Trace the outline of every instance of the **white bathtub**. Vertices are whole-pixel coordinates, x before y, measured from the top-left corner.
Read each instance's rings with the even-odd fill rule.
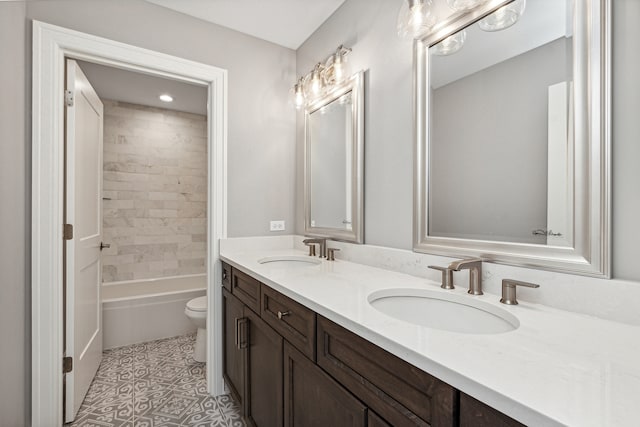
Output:
[[[166,278],[104,283],[102,287],[103,339],[103,348],[107,349],[195,332],[196,329],[184,313],[185,305],[189,300],[206,294],[206,274],[179,276]]]

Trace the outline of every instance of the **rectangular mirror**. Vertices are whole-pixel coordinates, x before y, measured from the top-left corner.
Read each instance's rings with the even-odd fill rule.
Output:
[[[415,44],[416,116],[417,149],[414,247],[415,251],[460,257],[479,256],[489,261],[597,276],[609,276],[609,68],[608,5],[606,0],[504,0],[486,2],[473,10],[455,15]]]
[[[343,84],[335,88],[328,94],[307,107],[305,112],[305,234],[359,243],[363,243],[363,181],[363,73],[359,72]]]

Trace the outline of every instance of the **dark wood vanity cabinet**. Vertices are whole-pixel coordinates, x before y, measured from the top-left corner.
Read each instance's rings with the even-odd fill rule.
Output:
[[[524,425],[489,406],[461,392],[460,395],[460,427],[526,427]]]
[[[365,427],[367,422],[367,407],[352,395],[314,363],[288,343],[284,344],[284,359],[285,363],[284,376],[285,391],[284,395],[285,417],[285,427],[303,426],[314,427],[338,426],[343,427]]]
[[[231,292],[247,306],[255,312],[259,312],[260,308],[260,289],[261,283],[252,277],[232,267],[231,272]]]
[[[309,358],[315,361],[316,338],[316,313],[304,306],[274,290],[264,285],[261,288],[261,317],[289,342]]]
[[[241,406],[245,420],[252,426],[282,426],[283,414],[283,389],[282,385],[283,373],[283,338],[277,333],[253,311],[228,291],[223,290],[224,332],[224,378],[232,394]]]
[[[232,295],[225,289],[223,289],[223,320],[223,376],[228,388],[241,407],[244,407],[245,397],[245,361],[246,351],[241,347],[240,338],[240,333],[243,326],[241,322],[244,317],[244,304]]]
[[[230,293],[223,280],[224,377],[231,392],[242,407],[245,419],[250,425],[262,427],[349,427],[353,426],[372,427],[434,426],[443,427],[522,427],[520,423],[476,400],[331,321],[238,270],[223,263],[223,272],[230,281]]]
[[[318,315],[317,350],[317,363],[333,377],[389,423],[394,426],[428,426],[453,427],[458,425],[458,393],[456,389],[327,319]]]

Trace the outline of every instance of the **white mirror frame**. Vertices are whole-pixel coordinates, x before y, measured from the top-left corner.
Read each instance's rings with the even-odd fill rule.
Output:
[[[610,124],[611,0],[574,0],[574,56],[573,60],[575,120],[574,130],[573,243],[572,247],[564,247],[429,236],[428,231],[428,218],[429,134],[428,130],[429,104],[429,48],[450,35],[466,27],[512,0],[491,0],[468,12],[460,13],[441,23],[422,39],[414,41],[414,137],[416,142],[414,180],[414,251],[418,252],[456,257],[476,256],[490,262],[598,277],[610,278]]]
[[[359,71],[345,82],[332,90],[327,94],[309,105],[305,109],[304,178],[304,204],[305,208],[304,227],[305,235],[331,238],[337,240],[362,244],[364,240],[363,202],[364,138],[364,71]],[[338,99],[348,92],[352,92],[352,135],[353,141],[352,164],[353,175],[351,180],[352,192],[351,206],[352,216],[352,230],[324,227],[316,227],[311,225],[311,178],[310,174],[311,168],[309,126],[310,114]]]

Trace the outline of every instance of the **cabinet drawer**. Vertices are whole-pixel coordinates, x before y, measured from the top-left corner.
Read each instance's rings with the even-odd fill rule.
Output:
[[[389,423],[394,426],[443,426],[452,427],[458,425],[458,392],[454,388],[323,317],[318,316],[317,349],[317,362],[322,368]]]
[[[284,410],[285,416],[284,427],[334,427],[365,427],[367,421],[366,417],[367,409],[363,404],[301,353],[288,343],[284,343]]]
[[[262,286],[261,297],[261,317],[268,323],[290,343],[312,360],[315,360],[315,347],[316,315],[313,311],[272,289],[267,286]]]
[[[231,266],[223,262],[222,263],[222,285],[227,291],[231,292],[232,290],[231,284],[232,270]]]
[[[460,393],[460,427],[525,427],[524,425],[502,413],[475,399],[463,393]]]
[[[231,275],[232,281],[232,294],[242,301],[244,304],[254,311],[258,313],[260,304],[260,282],[246,274],[234,268]]]

